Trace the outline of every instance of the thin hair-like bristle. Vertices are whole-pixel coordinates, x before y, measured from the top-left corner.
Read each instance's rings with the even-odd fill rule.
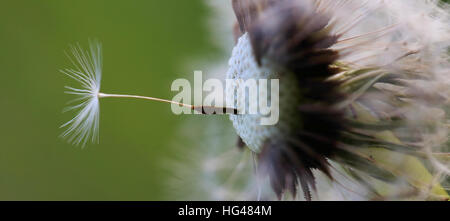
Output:
[[[70,46],[70,54],[66,53],[75,68],[71,69],[65,69],[60,72],[81,84],[81,88],[78,88],[66,86],[67,91],[64,93],[79,96],[69,103],[77,103],[64,109],[64,111],[73,111],[78,110],[76,116],[61,126],[61,128],[67,128],[60,136],[64,138],[67,138],[69,142],[75,145],[80,145],[84,147],[89,140],[93,142],[98,142],[99,138],[99,105],[98,94],[100,90],[102,69],[102,57],[101,44],[97,41],[90,41],[89,44],[90,45],[89,50],[83,50],[79,44]]]

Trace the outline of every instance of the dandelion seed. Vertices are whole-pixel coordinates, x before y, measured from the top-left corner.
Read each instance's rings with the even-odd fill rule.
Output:
[[[63,112],[73,111],[77,111],[76,116],[61,126],[66,129],[60,137],[67,138],[68,142],[74,145],[80,145],[84,147],[90,139],[94,143],[99,143],[99,136],[100,98],[128,98],[141,99],[178,105],[204,114],[209,113],[226,113],[237,112],[224,107],[198,106],[191,105],[158,98],[134,95],[114,94],[100,93],[102,72],[102,47],[99,41],[89,41],[89,50],[85,50],[78,44],[70,46],[70,54],[67,55],[74,67],[61,70],[61,72],[77,82],[81,87],[76,87],[64,86],[68,90],[64,93],[76,96],[69,104],[75,104],[65,108]]]

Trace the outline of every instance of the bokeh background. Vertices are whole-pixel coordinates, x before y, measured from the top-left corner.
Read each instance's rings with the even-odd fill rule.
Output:
[[[202,65],[195,65],[198,59],[213,59],[222,55],[208,30],[208,17],[212,13],[202,0],[181,1],[177,0],[143,0],[123,1],[101,0],[23,0],[11,1],[1,0],[0,13],[0,178],[0,200],[174,200],[165,188],[171,175],[168,171],[166,161],[175,151],[170,144],[179,129],[179,122],[199,116],[176,116],[171,113],[169,105],[135,100],[101,100],[100,145],[89,144],[84,148],[72,146],[57,136],[63,131],[58,127],[72,117],[71,113],[62,113],[62,109],[71,97],[63,93],[63,87],[74,83],[58,71],[71,65],[64,53],[69,45],[78,42],[86,48],[89,40],[95,38],[103,42],[104,67],[102,83],[102,91],[106,93],[123,93],[172,98],[175,94],[169,90],[173,80],[180,77],[190,78],[194,70],[203,70]]]

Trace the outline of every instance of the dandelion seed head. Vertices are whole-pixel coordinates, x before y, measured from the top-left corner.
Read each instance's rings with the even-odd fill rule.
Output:
[[[361,96],[355,96],[354,100],[363,111],[380,119],[380,123],[389,124],[391,119],[396,123],[400,118],[402,124],[391,128],[392,133],[403,142],[418,150],[422,160],[426,162],[432,179],[420,184],[408,182],[409,176],[422,175],[400,171],[389,185],[375,178],[365,169],[352,171],[351,176],[346,165],[328,158],[332,180],[325,174],[316,169],[312,170],[317,184],[317,195],[312,195],[312,199],[329,200],[412,199],[427,199],[434,194],[431,188],[449,176],[448,147],[449,129],[448,110],[450,98],[450,78],[448,49],[450,45],[449,8],[435,0],[400,0],[396,1],[374,0],[289,0],[297,3],[306,11],[313,9],[320,15],[327,17],[330,21],[325,29],[328,36],[338,36],[336,43],[329,47],[340,55],[335,63],[342,66],[342,71],[328,79],[341,82],[358,79],[358,75],[351,75],[356,70],[367,68],[374,68],[390,78],[376,78],[377,72],[369,72],[370,79],[375,79]],[[250,164],[246,171],[241,171],[234,160],[244,154],[233,149],[230,158],[227,154],[219,155],[231,147],[226,146],[235,142],[234,137],[216,142],[219,136],[209,134],[196,138],[200,151],[189,150],[189,162],[181,164],[176,170],[181,178],[176,185],[193,199],[198,199],[199,194],[206,194],[208,199],[234,200],[239,199],[277,199],[270,188],[270,182],[262,181],[262,198],[257,197],[258,175],[253,173]],[[240,40],[227,48],[233,48],[227,74],[227,78],[269,78],[275,76],[267,68],[265,61],[258,66],[248,34],[240,32]],[[255,119],[246,118],[241,116],[231,116],[235,131],[254,152],[258,152],[262,140],[268,137],[281,137],[271,131],[261,134]],[[400,165],[414,159],[406,155],[394,151],[385,157],[392,165]],[[261,26],[270,33],[280,15],[270,16]],[[236,183],[224,181],[223,174],[231,174],[242,178],[243,182]],[[224,124],[216,123],[207,128],[198,128],[195,135],[220,128]],[[343,86],[339,88],[351,95],[358,94],[359,90],[348,90]],[[283,0],[258,0],[278,4]],[[295,199],[301,199],[303,194],[300,188]],[[372,187],[383,190],[380,196]],[[349,109],[348,116],[353,118],[353,109]],[[242,95],[230,94],[233,100]],[[283,170],[278,170],[273,174],[280,175]],[[273,165],[284,167],[284,162]],[[253,160],[243,157],[242,162]],[[227,19],[235,21],[236,17],[232,16]],[[283,181],[283,176],[279,177],[278,181]],[[283,110],[280,117],[287,113]],[[236,2],[253,2],[241,0]],[[216,29],[224,28],[216,25]],[[283,199],[288,199],[284,193]]]
[[[60,71],[80,85],[73,87],[69,86],[65,86],[66,90],[65,93],[77,97],[68,103],[71,105],[65,108],[63,112],[75,112],[77,115],[60,127],[66,129],[61,135],[61,137],[66,138],[68,142],[74,145],[80,145],[84,147],[89,140],[92,142],[98,142],[99,136],[99,113],[100,109],[99,102],[99,97],[101,81],[102,67],[102,59],[101,44],[97,41],[90,41],[89,44],[90,45],[89,50],[85,50],[78,44],[70,46],[70,55],[68,52],[67,54],[73,66],[72,68],[64,69]]]

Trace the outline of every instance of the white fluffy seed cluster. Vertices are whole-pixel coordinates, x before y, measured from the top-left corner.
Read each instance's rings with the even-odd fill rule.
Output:
[[[292,134],[293,131],[301,126],[297,107],[298,107],[300,92],[295,74],[278,71],[266,64],[259,66],[255,59],[248,34],[244,34],[239,40],[237,44],[234,48],[229,63],[229,68],[227,74],[227,79],[232,79],[237,80],[234,88],[228,88],[226,92],[227,98],[227,104],[232,104],[239,110],[247,110],[246,114],[236,115],[230,115],[230,118],[237,133],[252,151],[256,152],[260,152],[265,142],[274,142]],[[261,96],[261,88],[259,88],[259,79],[275,79],[279,79],[279,122],[272,126],[260,125],[261,118],[267,116],[259,114],[248,114],[248,108],[251,102],[257,102],[261,99],[266,99],[266,96]],[[248,91],[244,89],[245,83],[248,79],[255,79],[258,86],[258,100],[250,100]],[[268,104],[277,103],[270,95],[270,83],[268,83]]]

